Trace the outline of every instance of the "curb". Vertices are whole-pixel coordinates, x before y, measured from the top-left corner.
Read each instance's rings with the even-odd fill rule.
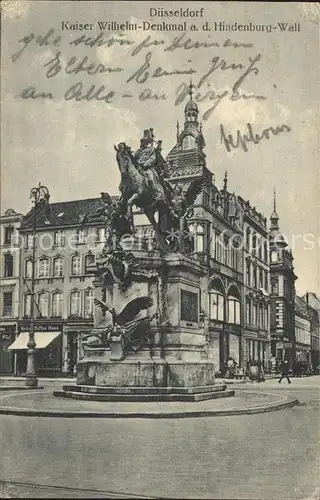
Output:
[[[23,386],[1,386],[0,384],[0,395],[2,391],[8,391],[13,390],[13,391],[17,390],[22,391],[28,391],[36,389],[44,389],[44,386],[29,387]]]
[[[283,402],[273,403],[266,405],[244,408],[232,408],[229,410],[211,410],[207,411],[203,410],[186,412],[186,411],[168,413],[168,412],[119,412],[97,412],[52,410],[38,410],[9,407],[0,407],[0,414],[21,416],[38,417],[89,418],[123,418],[164,419],[214,417],[225,416],[248,415],[270,412],[292,407],[300,403],[297,398],[288,399]]]

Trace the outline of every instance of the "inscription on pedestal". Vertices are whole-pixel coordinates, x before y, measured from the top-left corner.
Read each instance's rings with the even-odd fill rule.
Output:
[[[190,322],[194,323],[198,323],[198,295],[197,293],[182,289],[181,292],[181,301],[180,306],[181,312],[180,316],[182,321]]]

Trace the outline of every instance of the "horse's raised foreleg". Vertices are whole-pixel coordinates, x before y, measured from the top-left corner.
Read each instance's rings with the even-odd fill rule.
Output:
[[[140,196],[139,193],[134,193],[127,201],[127,216],[129,219],[132,226],[133,224],[133,209],[132,209],[134,201]]]

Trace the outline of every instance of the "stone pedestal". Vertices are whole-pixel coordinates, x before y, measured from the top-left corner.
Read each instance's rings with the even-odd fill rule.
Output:
[[[121,344],[114,339],[109,348],[86,346],[84,358],[78,363],[77,374],[77,384],[84,385],[131,387],[195,387],[212,386],[214,382],[215,367],[209,357],[201,311],[201,299],[206,301],[206,297],[201,297],[201,280],[206,274],[206,268],[195,258],[175,253],[162,257],[154,252],[139,251],[133,253],[137,262],[129,285],[125,288],[119,283],[108,283],[104,291],[100,282],[97,279],[96,288],[97,299],[101,297],[119,313],[130,300],[136,297],[147,296],[152,298],[153,304],[148,311],[140,312],[141,316],[151,316],[156,313],[158,317],[151,322],[152,340],[135,353],[127,354],[123,360]],[[94,331],[99,330],[99,322],[105,326],[106,322],[102,317],[100,308],[96,313],[97,323]]]

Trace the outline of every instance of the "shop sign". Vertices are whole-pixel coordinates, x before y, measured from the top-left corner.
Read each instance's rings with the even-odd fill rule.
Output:
[[[62,324],[35,324],[34,328],[38,333],[38,331],[45,332],[55,332],[62,331]],[[21,324],[18,331],[22,332],[26,331],[30,331],[30,323],[26,324]]]

